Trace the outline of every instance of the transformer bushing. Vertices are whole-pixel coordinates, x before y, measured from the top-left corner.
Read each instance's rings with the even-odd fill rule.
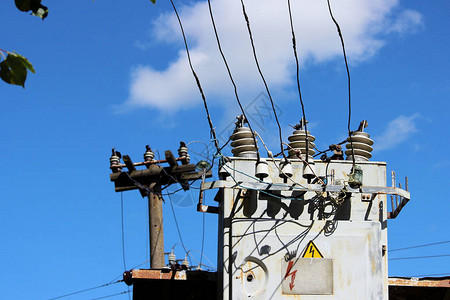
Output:
[[[315,153],[315,145],[313,142],[315,141],[315,137],[305,130],[303,124],[305,123],[302,118],[301,124],[297,124],[294,128],[295,130],[292,135],[288,137],[290,147],[288,151],[289,158],[296,158],[296,151],[301,151],[302,157],[306,160],[307,145],[306,140],[308,138],[308,161],[313,162],[313,156]]]
[[[154,152],[153,154],[151,147],[150,149],[149,145],[146,145],[146,151],[143,156],[144,157],[144,161],[147,162],[152,161],[154,158]]]
[[[372,157],[371,153],[373,149],[372,147],[373,143],[374,143],[369,134],[363,131],[367,126],[367,121],[363,120],[360,124],[358,130],[352,133],[351,137],[348,137],[346,147],[348,149],[344,152],[347,156],[346,160],[352,160],[352,152],[354,155],[355,161],[368,161]],[[353,145],[353,151],[351,150]]]
[[[238,157],[257,157],[257,152],[254,137],[254,135],[248,127],[238,127],[233,133],[230,138],[233,142],[231,143],[233,156]]]
[[[121,172],[122,168],[120,165],[121,154],[113,148],[112,150],[112,154],[110,158],[110,167],[113,172],[114,173]]]
[[[186,157],[186,161],[189,162],[190,160],[190,155],[188,153],[188,149],[185,143],[184,142],[180,142],[180,146],[178,150],[178,154],[180,158],[182,157]]]

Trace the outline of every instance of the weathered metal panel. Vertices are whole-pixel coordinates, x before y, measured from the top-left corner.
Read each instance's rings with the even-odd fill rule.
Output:
[[[386,188],[385,163],[365,162],[357,163],[362,167],[364,176],[362,189],[346,189],[351,193],[343,199],[340,205],[329,204],[331,197],[335,197],[347,180],[352,164],[344,161],[332,162],[328,167],[328,175],[333,168],[334,177],[327,193],[324,194],[323,185],[309,183],[302,177],[303,165],[300,161],[292,160],[293,173],[292,180],[280,178],[278,168],[269,160],[269,177],[264,179],[264,183],[255,178],[255,159],[232,158],[226,167],[232,176],[228,177],[226,182],[215,182],[207,188],[222,188],[221,211],[219,215],[221,227],[219,233],[219,271],[222,275],[220,289],[224,299],[336,299],[387,299],[388,292],[387,273],[386,193],[397,192],[392,188]],[[328,262],[298,270],[298,276],[291,283],[292,277],[286,279],[288,261],[297,260],[301,258],[309,241],[313,241]],[[324,176],[327,164],[317,161],[314,166],[316,174]],[[287,292],[290,282],[292,287],[291,295]],[[312,283],[316,283],[316,287],[305,288]],[[320,282],[329,284],[321,287]]]
[[[226,265],[226,269],[231,268],[232,272],[233,299],[244,299],[251,297],[259,296],[263,299],[267,299],[273,296],[280,300],[283,294],[281,286],[287,271],[283,266],[287,256],[291,255],[297,258],[302,256],[309,241],[313,240],[325,258],[333,260],[333,279],[334,293],[329,296],[323,295],[321,299],[383,299],[384,295],[380,224],[376,222],[359,222],[337,221],[334,225],[324,221],[314,221],[307,235],[301,236],[303,229],[298,227],[311,224],[287,222],[280,225],[277,221],[258,222],[237,220],[232,224],[233,237],[232,252],[232,263]],[[253,282],[261,282],[257,295],[245,288],[248,274],[253,274]],[[304,293],[300,299],[316,299],[315,296]],[[267,232],[275,231],[276,227],[276,234],[267,234]]]
[[[294,258],[288,261],[282,259],[282,294],[297,295],[332,295],[333,293],[334,276],[333,269],[333,259],[321,258]]]

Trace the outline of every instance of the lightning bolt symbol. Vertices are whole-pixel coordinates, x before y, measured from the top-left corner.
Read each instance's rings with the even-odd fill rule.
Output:
[[[308,252],[313,254],[310,256],[314,257],[314,249],[311,245],[310,247],[310,251]]]
[[[287,272],[286,271],[285,279],[290,276],[291,276],[291,283],[290,281],[289,286],[290,290],[292,290],[294,288],[295,284],[295,279],[297,270],[296,270],[292,272],[291,271],[293,267],[294,263],[294,261],[290,261],[288,265]]]

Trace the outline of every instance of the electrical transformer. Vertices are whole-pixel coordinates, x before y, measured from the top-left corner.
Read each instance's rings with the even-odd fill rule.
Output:
[[[246,157],[226,157],[220,169],[221,180],[203,183],[202,190],[219,189],[216,199],[219,203],[218,290],[218,299],[347,299],[388,299],[387,219],[395,212],[387,212],[387,194],[396,195],[405,202],[409,199],[409,192],[399,188],[386,186],[386,163],[360,159],[355,163],[351,160],[332,160],[326,161],[289,158],[255,158],[253,154]],[[359,183],[354,182],[356,168],[359,175]]]

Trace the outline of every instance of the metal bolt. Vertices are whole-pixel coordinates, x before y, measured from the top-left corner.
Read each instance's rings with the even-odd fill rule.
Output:
[[[253,275],[251,274],[250,273],[247,277],[247,281],[250,282],[254,279]]]

